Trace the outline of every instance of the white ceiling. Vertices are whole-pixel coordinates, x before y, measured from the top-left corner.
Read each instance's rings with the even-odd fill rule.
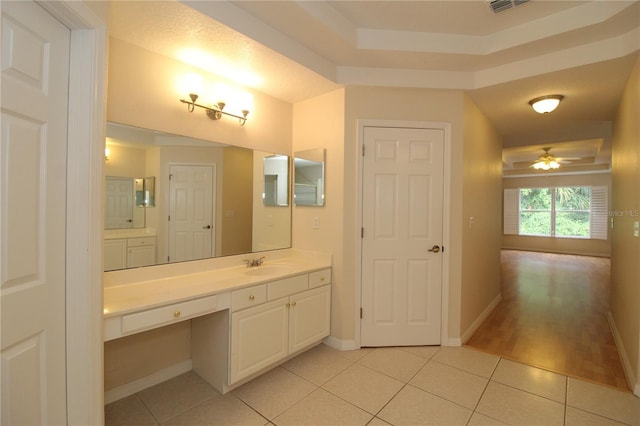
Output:
[[[502,136],[505,147],[519,147],[520,155],[539,156],[543,147],[565,143],[564,149],[580,149],[577,141],[603,139],[593,161],[608,163],[610,154],[610,126],[623,89],[640,48],[640,2],[607,0],[589,1],[562,1],[534,0],[495,14],[485,0],[458,1],[199,1],[112,1],[110,30],[111,36],[178,60],[185,47],[207,51],[226,71],[225,77],[232,78],[250,73],[254,78],[246,85],[285,101],[296,102],[348,85],[364,85],[466,90]],[[544,116],[531,112],[528,100],[549,93],[561,93],[566,97],[556,111]]]

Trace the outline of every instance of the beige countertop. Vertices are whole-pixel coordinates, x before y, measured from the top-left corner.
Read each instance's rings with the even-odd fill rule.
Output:
[[[324,269],[331,267],[331,254],[310,252],[291,249],[277,251],[175,264],[158,265],[152,267],[129,270],[106,272],[104,276],[104,318],[126,314],[178,302],[231,291],[245,287]],[[263,266],[249,268],[245,266],[243,260],[247,258],[257,258],[265,255]]]

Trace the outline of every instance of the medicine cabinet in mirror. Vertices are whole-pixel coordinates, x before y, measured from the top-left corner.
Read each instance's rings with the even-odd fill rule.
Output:
[[[257,252],[291,247],[291,209],[288,202],[289,156],[265,152],[113,123],[107,123],[107,145],[109,156],[105,158],[105,270],[110,270]],[[122,204],[132,207],[132,218],[119,221],[106,219]],[[108,200],[106,195],[120,191],[128,195],[123,203]],[[273,203],[269,204],[265,197],[266,178],[275,185],[269,196]],[[274,163],[285,164],[285,167],[276,167]]]
[[[294,201],[296,205],[305,206],[323,206],[325,199],[324,187],[325,181],[325,149],[313,149],[294,153]]]

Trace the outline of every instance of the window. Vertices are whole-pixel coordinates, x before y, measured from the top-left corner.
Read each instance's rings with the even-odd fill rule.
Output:
[[[521,235],[572,238],[607,239],[607,188],[598,186],[576,186],[570,187],[529,188],[505,189],[504,200],[504,233]]]

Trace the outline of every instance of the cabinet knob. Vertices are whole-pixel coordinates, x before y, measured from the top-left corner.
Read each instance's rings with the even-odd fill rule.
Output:
[[[286,306],[288,308],[292,305],[290,303],[286,303],[285,307]]]
[[[177,318],[179,318],[181,316],[181,312],[179,311],[175,311],[174,313],[174,317]]]
[[[291,303],[291,306],[296,306],[296,302],[295,301]]]
[[[321,278],[320,276],[320,280],[322,283],[325,279],[325,278],[323,275]]]
[[[250,298],[248,299],[253,301],[255,298],[255,296],[254,295],[250,295],[249,297]]]

